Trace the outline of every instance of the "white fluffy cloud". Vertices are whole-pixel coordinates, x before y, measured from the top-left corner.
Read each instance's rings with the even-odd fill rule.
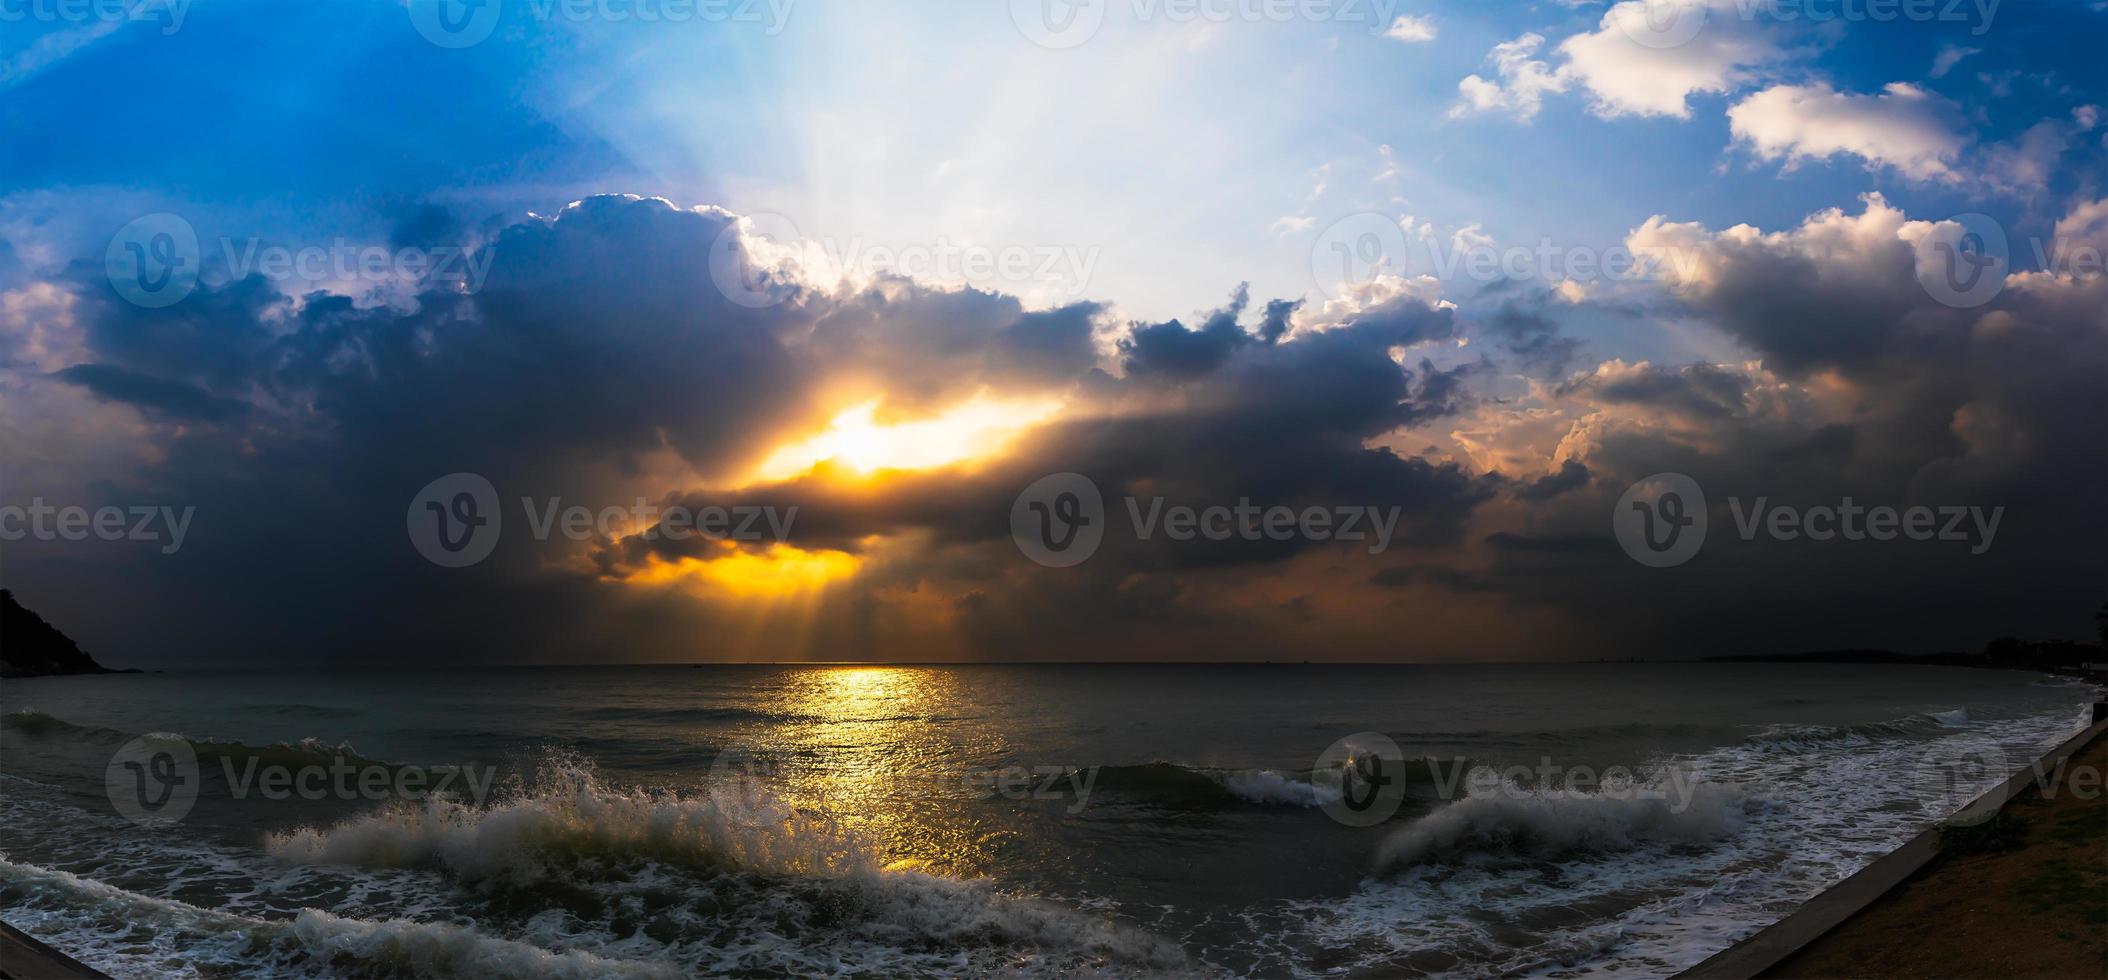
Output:
[[[1570,79],[1564,71],[1553,71],[1547,63],[1534,57],[1545,41],[1541,34],[1527,33],[1514,40],[1495,45],[1487,59],[1495,68],[1498,80],[1490,80],[1476,74],[1468,76],[1459,83],[1460,101],[1449,111],[1452,118],[1483,112],[1506,112],[1525,120],[1533,118],[1541,108],[1543,94],[1566,91]]]
[[[1737,0],[1627,0],[1614,6],[1605,14],[1596,31],[1570,37],[1558,49],[1568,60],[1567,69],[1592,92],[1594,111],[1603,116],[1627,115],[1689,117],[1688,97],[1697,93],[1725,93],[1746,82],[1753,71],[1784,59],[1789,54],[1770,25],[1742,15]]]
[[[1732,133],[1764,160],[1784,160],[1789,166],[1808,160],[1826,160],[1841,154],[1860,157],[1871,166],[1888,166],[1907,177],[1919,180],[1954,179],[1954,165],[1970,139],[1958,126],[1958,112],[1950,102],[1913,85],[1897,81],[1876,96],[1841,92],[1826,83],[1772,86],[1749,96],[1728,110]]]
[[[1498,73],[1497,81],[1472,74],[1459,84],[1461,99],[1451,115],[1499,110],[1527,119],[1537,113],[1544,92],[1562,92],[1577,84],[1589,91],[1592,111],[1603,117],[1631,115],[1689,118],[1688,97],[1700,93],[1725,93],[1749,82],[1760,69],[1785,59],[1790,53],[1770,25],[1742,15],[1737,0],[1625,0],[1608,9],[1595,30],[1571,36],[1556,46],[1559,65],[1535,57],[1545,39],[1533,33],[1495,47],[1488,57]]]
[[[1396,17],[1385,32],[1384,37],[1407,43],[1416,43],[1431,42],[1437,38],[1437,30],[1430,16],[1401,15]]]

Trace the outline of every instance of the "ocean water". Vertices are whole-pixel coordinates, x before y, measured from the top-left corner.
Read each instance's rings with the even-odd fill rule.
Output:
[[[9,920],[114,976],[242,976],[1117,975],[1669,975],[1756,930],[1922,829],[2078,728],[2095,689],[2021,672],[1860,665],[1574,664],[1477,666],[750,666],[172,673],[11,681],[0,691],[0,900]],[[1387,737],[1404,765],[1381,811],[1343,805],[1371,798],[1353,773]]]

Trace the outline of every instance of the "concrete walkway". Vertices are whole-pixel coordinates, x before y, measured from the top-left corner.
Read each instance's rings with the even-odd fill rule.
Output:
[[[1804,904],[1792,914],[1678,975],[1679,980],[1748,980],[1760,976],[1877,900],[1931,862],[1937,853],[1937,828],[1930,828]],[[1991,815],[2034,784],[2037,778],[2108,731],[2101,707],[2096,705],[2094,724],[2046,753],[2040,760],[2016,773],[1957,812],[1954,819],[1964,820]]]

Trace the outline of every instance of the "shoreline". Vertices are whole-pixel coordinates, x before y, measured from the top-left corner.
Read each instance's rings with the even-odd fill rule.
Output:
[[[1915,881],[1922,869],[1942,861],[1930,840],[1938,836],[1931,830],[1923,830],[1903,845],[1879,856],[1844,879],[1833,879],[1829,887],[1793,906],[1789,917],[1742,938],[1694,967],[1686,967],[1680,976],[1949,976],[1938,971],[1927,974],[1873,974],[1869,972],[1840,972],[1833,964],[1828,974],[1778,974],[1782,963],[1792,963],[1792,957],[1839,933],[1850,918],[1886,900],[1910,881]],[[2108,704],[2095,703],[2091,708],[2091,725],[2074,731],[2075,720],[2068,714],[2041,714],[2041,722],[2026,729],[2026,742],[2009,739],[2010,759],[2028,759],[2025,746],[2041,746],[2055,742],[2051,748],[2038,748],[2035,759],[2009,774],[2005,780],[1961,809],[1956,816],[1968,816],[1979,811],[1995,811],[2026,796],[2047,771],[2061,779],[2050,784],[2062,788],[2067,761],[2084,757],[2092,773],[2100,773],[2100,762],[2089,754],[2093,749],[2108,753]],[[1729,957],[1794,919],[1799,919],[1824,902],[1837,902],[1839,891],[1855,882],[1864,893],[1858,902],[1800,940],[1773,952],[1776,956],[1753,967],[1733,967],[1712,972],[1702,972],[1723,957]],[[0,934],[0,978],[17,978],[24,976],[102,976],[15,929],[5,929],[13,935]],[[10,964],[19,954],[17,948],[41,949],[69,964],[41,969],[20,969]],[[1943,925],[1975,923],[1975,917],[1952,909],[1920,920]],[[1885,883],[1867,875],[1884,864],[1895,864],[1900,872]],[[1910,824],[1903,824],[1867,842],[1875,846],[1899,839],[1896,832],[1910,832]],[[1905,852],[1921,844],[1927,852],[1911,865]],[[1801,886],[1774,897],[1789,901],[1808,893]],[[2087,782],[2072,782],[2072,788],[2100,788],[2100,778],[2094,776]],[[1856,862],[1836,862],[1832,867],[1832,875],[1840,875],[1854,866]],[[1765,919],[1743,919],[1743,929],[1753,929]],[[1856,860],[1866,860],[1869,848],[1860,850]],[[1989,976],[1985,969],[1975,969],[1974,976]],[[1861,778],[1859,786],[1879,787]],[[2090,906],[2085,902],[2076,902],[2076,906]],[[1848,821],[1839,826],[1856,826]],[[2054,693],[2061,701],[2063,693]],[[99,943],[85,948],[99,948]],[[2067,830],[2059,826],[2060,835]],[[2018,896],[2024,900],[2033,896]]]
[[[1788,916],[1676,975],[1679,980],[1746,980],[1753,977],[1839,975],[1813,962],[1819,953],[1835,954],[1836,946],[1863,922],[1862,914],[1894,904],[1907,887],[1950,866],[1939,846],[1939,827],[1932,827],[1806,902]],[[2108,705],[2094,704],[2094,721],[1958,811],[1950,821],[1988,819],[2010,804],[2027,801],[2059,766],[2082,753],[2094,756],[2108,750]],[[2002,963],[1985,967],[1954,966],[1950,976],[1996,975]],[[1845,967],[1851,977],[1877,976],[1868,962]]]
[[[0,921],[0,980],[111,980],[106,975],[51,947],[4,921]]]

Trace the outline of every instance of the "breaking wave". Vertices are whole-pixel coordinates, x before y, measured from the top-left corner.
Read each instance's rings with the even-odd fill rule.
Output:
[[[722,867],[787,875],[822,875],[874,870],[868,851],[834,822],[797,811],[745,786],[719,786],[698,795],[604,786],[588,763],[575,756],[552,754],[543,762],[530,788],[516,787],[508,798],[483,808],[438,798],[351,818],[325,829],[304,828],[266,838],[265,850],[285,863],[372,867],[423,867],[441,870],[465,882],[526,885],[575,873],[580,864],[650,860],[678,866]]]
[[[1224,773],[1221,778],[1223,786],[1234,796],[1248,802],[1260,804],[1276,804],[1314,807],[1339,800],[1342,791],[1336,786],[1326,786],[1271,770],[1255,769]]]
[[[0,715],[0,727],[29,737],[62,739],[87,745],[116,746],[137,737],[157,741],[186,743],[201,760],[226,758],[244,762],[252,759],[263,765],[281,765],[292,768],[315,765],[329,765],[341,761],[349,764],[402,768],[394,764],[362,756],[347,741],[333,744],[311,737],[292,742],[252,745],[238,741],[196,737],[181,733],[155,732],[136,735],[108,727],[79,725],[30,708]]]
[[[1154,762],[1139,765],[1107,766],[1074,778],[1089,779],[1092,793],[1102,792],[1118,799],[1172,809],[1212,809],[1241,806],[1274,806],[1317,807],[1339,799],[1339,785],[1315,780],[1311,771],[1288,771],[1259,768],[1205,768],[1165,762]],[[1440,787],[1454,785],[1457,773],[1448,772],[1454,766],[1459,773],[1469,762],[1421,760],[1408,762],[1404,778],[1409,788],[1431,795]]]
[[[117,974],[208,977],[240,972],[286,977],[367,976],[544,977],[571,978],[679,976],[670,964],[623,960],[579,950],[558,951],[489,935],[459,924],[402,920],[369,921],[306,908],[289,919],[266,919],[206,909],[175,900],[142,895],[74,874],[0,859],[0,889],[27,927],[95,966]]]
[[[1628,850],[1646,842],[1705,843],[1733,836],[1745,822],[1750,799],[1737,787],[1718,784],[1688,785],[1688,799],[1666,787],[1588,794],[1555,791],[1536,793],[1510,787],[1468,797],[1419,818],[1394,833],[1380,847],[1376,861],[1379,871],[1480,853],[1503,853],[1550,861],[1581,852],[1601,853]]]
[[[1882,721],[1844,726],[1809,725],[1775,725],[1764,728],[1747,739],[1747,744],[1761,749],[1801,753],[1823,751],[1843,746],[1864,746],[1883,739],[1940,734],[1944,730],[1968,727],[1974,722],[1966,708],[1955,708]]]
[[[835,822],[780,803],[755,782],[721,785],[696,793],[614,787],[598,779],[588,762],[551,754],[535,776],[506,799],[479,808],[440,800],[351,818],[326,828],[306,828],[266,838],[265,849],[279,864],[299,867],[416,868],[435,871],[475,892],[589,910],[582,922],[613,922],[629,916],[638,894],[663,896],[655,927],[670,942],[661,953],[681,960],[686,971],[824,973],[860,969],[889,973],[1159,971],[1185,965],[1177,945],[1090,914],[998,890],[990,881],[967,881],[881,866],[876,851]]]
[[[131,737],[122,732],[108,728],[78,725],[45,713],[26,708],[0,716],[0,727],[26,736],[37,737],[64,737],[82,741],[107,742],[121,741]]]

